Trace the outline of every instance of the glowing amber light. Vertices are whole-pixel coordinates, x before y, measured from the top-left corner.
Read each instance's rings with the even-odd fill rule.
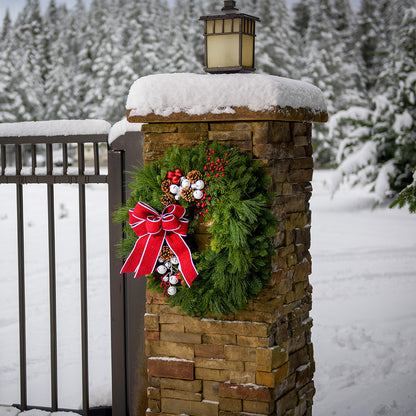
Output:
[[[224,0],[224,6],[221,12],[199,18],[205,22],[205,29],[204,33],[205,41],[205,71],[213,73],[240,72],[251,72],[255,70],[254,66],[255,46],[255,22],[260,20],[256,17],[239,12],[235,5],[235,0]]]

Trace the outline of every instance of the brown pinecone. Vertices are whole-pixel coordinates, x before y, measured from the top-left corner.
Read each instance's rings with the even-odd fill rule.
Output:
[[[161,199],[161,203],[166,206],[170,205],[175,203],[175,199],[173,195],[171,194],[166,193]]]
[[[190,171],[187,175],[187,177],[191,183],[195,183],[196,181],[204,179],[202,173],[196,170],[192,170],[194,171]]]
[[[159,256],[163,261],[167,261],[174,257],[174,253],[172,251],[167,245],[163,246],[160,252]]]
[[[193,190],[190,188],[186,188],[181,191],[181,195],[185,200],[189,202],[192,202],[196,199],[193,196]]]
[[[167,179],[163,181],[161,185],[161,188],[163,192],[168,193],[170,190],[170,186],[172,183],[170,179]]]

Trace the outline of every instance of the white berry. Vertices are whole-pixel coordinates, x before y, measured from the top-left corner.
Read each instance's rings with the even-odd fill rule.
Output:
[[[195,190],[193,193],[194,198],[198,200],[202,198],[203,196],[203,194],[201,190]]]

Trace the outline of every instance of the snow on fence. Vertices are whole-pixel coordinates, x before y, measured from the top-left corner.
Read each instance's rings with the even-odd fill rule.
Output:
[[[59,402],[62,394],[58,389],[62,383],[58,379],[59,374],[58,337],[61,331],[57,323],[57,283],[58,279],[56,253],[55,192],[57,184],[75,184],[78,188],[78,219],[80,302],[81,337],[82,381],[82,401],[74,410],[85,415],[98,414],[107,415],[112,404],[113,414],[125,414],[127,386],[133,380],[128,380],[127,361],[135,358],[128,354],[139,346],[140,340],[132,337],[126,349],[126,337],[125,328],[133,323],[126,323],[125,305],[127,296],[138,296],[143,289],[137,286],[126,295],[126,287],[119,274],[120,262],[111,248],[109,255],[110,259],[109,280],[111,292],[111,309],[112,337],[111,341],[113,390],[107,393],[90,391],[89,361],[99,345],[89,349],[88,306],[88,286],[87,229],[86,184],[103,184],[108,187],[109,219],[109,247],[114,247],[122,235],[121,225],[112,224],[111,215],[127,198],[126,173],[139,163],[139,132],[129,132],[119,124],[109,143],[110,124],[102,120],[65,120],[61,121],[10,123],[0,124],[0,184],[14,184],[16,188],[17,272],[18,285],[19,345],[14,348],[19,350],[20,384],[20,401],[18,406],[22,411],[34,407],[28,401],[28,382],[27,327],[28,317],[26,312],[27,300],[26,279],[33,270],[26,270],[25,245],[24,196],[23,187],[28,184],[46,184],[47,224],[46,228],[48,251],[48,278],[49,316],[50,372],[50,401],[44,405],[37,402],[35,406],[54,411],[63,410]],[[90,400],[97,406],[96,395],[101,396],[100,408],[91,409]],[[95,226],[94,232],[101,230]],[[108,204],[102,204],[106,210]]]

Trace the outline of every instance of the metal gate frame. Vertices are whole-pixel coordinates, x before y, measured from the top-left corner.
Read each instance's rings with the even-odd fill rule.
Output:
[[[146,379],[144,357],[144,337],[145,279],[123,279],[120,273],[122,261],[117,257],[115,248],[123,236],[122,225],[113,223],[111,214],[125,202],[129,195],[127,183],[129,179],[128,171],[141,164],[142,158],[142,134],[137,132],[129,132],[115,140],[108,146],[108,134],[97,134],[62,136],[38,136],[35,131],[32,136],[16,137],[0,137],[0,183],[16,184],[18,260],[20,375],[20,403],[16,406],[23,410],[33,409],[27,402],[25,287],[23,208],[23,185],[31,183],[47,185],[49,266],[51,392],[51,407],[42,409],[52,411],[65,410],[80,411],[58,408],[57,366],[56,287],[54,201],[54,185],[66,183],[78,184],[79,192],[80,283],[81,305],[82,383],[82,415],[98,415],[131,416],[144,415],[146,407]],[[86,219],[85,198],[85,187],[86,183],[108,183],[109,215],[109,241],[111,329],[112,389],[112,407],[89,408],[87,285]],[[46,146],[46,174],[36,174],[37,165],[36,158],[37,150],[36,145]],[[14,145],[16,171],[14,175],[6,175],[6,145]],[[86,143],[93,143],[94,164],[94,174],[86,174],[84,147]],[[62,146],[62,174],[58,175],[53,171],[53,146],[56,142]],[[100,173],[99,143],[105,143],[108,147],[108,175]],[[69,172],[68,144],[77,145],[78,163],[78,173]],[[20,173],[23,166],[22,146],[31,146],[31,163],[30,172]]]

